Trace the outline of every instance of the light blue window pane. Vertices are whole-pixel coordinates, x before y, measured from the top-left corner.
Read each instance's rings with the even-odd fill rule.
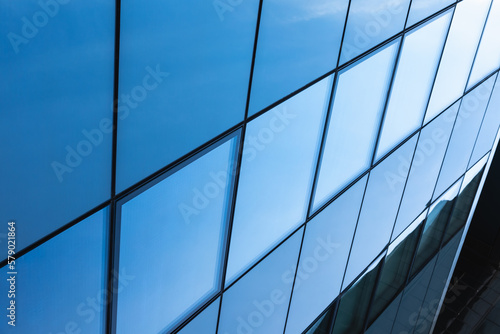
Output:
[[[409,14],[408,19],[406,26],[409,27],[435,13],[449,5],[456,2],[456,0],[431,0],[433,1],[425,0],[412,0]]]
[[[126,268],[136,279],[119,293],[117,309],[117,333],[163,332],[171,328],[203,302],[219,290],[221,259],[223,255],[223,241],[231,184],[230,172],[232,168],[237,138],[234,137],[195,160],[135,197],[121,205],[120,268]]]
[[[243,120],[245,111],[258,8],[258,0],[240,1],[162,1],[158,0],[143,2],[136,0],[124,0],[121,5],[120,72],[118,113],[117,190],[121,191],[184,155]]]
[[[461,97],[463,94],[473,61],[487,14],[491,0],[464,0],[457,4],[448,36],[433,88],[425,119],[426,123]]]
[[[104,326],[107,301],[106,279],[107,258],[106,254],[108,210],[103,209],[15,260],[14,268],[4,267],[0,269],[0,287],[4,293],[1,297],[3,313],[0,328],[0,333],[105,333]],[[118,274],[125,280],[119,288],[126,289],[126,285],[135,279],[129,272],[128,268],[122,268]],[[7,324],[11,319],[5,316],[11,312],[7,308],[11,300],[15,300],[15,327]],[[11,287],[7,279],[15,275],[15,295],[13,299],[8,298],[8,293]],[[15,232],[17,238],[18,228],[21,224],[17,223]],[[8,227],[6,220],[4,227],[6,232]],[[12,268],[17,274],[12,275]],[[4,252],[7,253],[7,245]]]
[[[385,102],[399,42],[397,41],[371,56],[357,63],[340,73],[337,85],[323,153],[321,162],[319,175],[314,198],[314,210],[322,205],[340,190],[346,186],[357,176],[370,167],[371,161]],[[359,92],[363,92],[363,98],[359,98]]]
[[[433,121],[426,126],[421,132],[404,192],[393,234],[393,238],[400,234],[425,208],[431,199],[436,183],[453,127],[460,103],[456,103]]]
[[[452,15],[451,10],[428,23],[419,27],[404,38],[403,46],[385,114],[384,121],[376,155],[377,160],[379,159],[421,125],[441,53]]]
[[[433,198],[437,197],[466,171],[479,130],[492,89],[496,78],[492,77],[463,97],[459,112],[454,127],[446,154],[437,183]]]
[[[403,30],[405,21],[408,11],[410,0],[393,1],[387,0],[378,1],[368,0],[352,0],[350,4],[348,19],[344,38],[342,46],[342,51],[340,61],[341,65],[375,46]]]
[[[262,256],[300,224],[304,222],[310,195],[314,170],[316,164],[321,132],[331,88],[331,77],[328,77],[250,122],[247,127],[234,217],[226,278],[226,284]]]
[[[384,248],[389,243],[399,205],[418,137],[414,135],[410,140],[383,161],[370,172],[367,188],[359,218],[346,272],[343,285],[344,288],[355,279]]]
[[[310,221],[307,225],[302,248],[300,260],[287,322],[286,334],[302,333],[314,320],[339,294],[345,268],[366,184],[367,176],[365,176]]]
[[[303,230],[300,229],[284,243],[225,292],[223,296],[218,333],[248,333],[257,334],[282,333],[284,328],[297,261]]]
[[[497,82],[491,96],[486,113],[483,120],[481,127],[469,165],[470,166],[474,164],[492,148],[495,139],[500,125],[500,82],[497,78]]]
[[[267,0],[263,3],[253,77],[249,110],[249,115],[252,115],[321,76],[332,70],[336,67],[348,4],[348,0]]]
[[[216,330],[220,303],[220,297],[217,300],[213,302],[180,331],[179,330],[178,334],[201,334],[199,333],[208,334],[215,334]]]
[[[0,71],[2,79],[0,83],[0,149],[2,160],[0,167],[0,221],[16,220],[19,224],[16,246],[19,251],[99,205],[109,199],[111,186],[113,72],[114,64],[114,27],[115,7],[113,1],[44,1],[1,2],[0,8]],[[6,237],[2,235],[0,239],[0,249],[6,249]],[[6,252],[1,252],[0,261],[7,257]]]
[[[500,30],[500,1],[494,0],[492,4],[479,46],[469,80],[468,85],[468,89],[492,72],[496,70],[500,67],[500,44],[498,41],[498,33]]]

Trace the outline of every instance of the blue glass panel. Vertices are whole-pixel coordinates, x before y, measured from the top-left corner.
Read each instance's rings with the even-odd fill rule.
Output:
[[[106,279],[106,251],[108,210],[103,209],[15,260],[14,268],[4,267],[0,269],[0,287],[2,291],[2,319],[0,326],[0,333],[105,333],[104,328],[107,300]],[[118,286],[118,289],[126,289],[127,284],[136,279],[128,273],[130,268],[122,268],[118,274],[123,280],[123,284]],[[14,319],[5,316],[12,312],[6,309],[15,301],[15,328],[7,323]],[[14,290],[14,296],[8,297],[9,290]],[[17,235],[20,224],[15,224]],[[7,222],[4,222],[5,231],[7,231]],[[8,281],[14,275],[14,280]],[[4,252],[7,253],[7,245]],[[18,274],[8,274],[13,272]],[[13,286],[9,283],[14,282]]]
[[[498,43],[498,33],[500,30],[500,1],[493,1],[481,39],[469,80],[467,90],[496,69],[497,71],[500,66],[500,43]]]
[[[263,3],[252,85],[249,114],[252,115],[328,72],[336,67],[344,24],[345,24],[348,0],[267,0]]]
[[[393,234],[393,238],[400,234],[424,209],[428,204],[432,196],[450,137],[459,107],[459,102],[455,104],[433,121],[426,126],[421,132],[404,192]]]
[[[0,204],[0,222],[14,220],[18,222],[17,250],[21,250],[109,199],[111,186],[112,116],[115,2],[94,0],[82,2],[43,0],[39,1],[5,2],[0,3],[0,71],[2,79],[0,83],[0,149],[2,160],[0,167]],[[0,236],[0,248],[6,250],[5,237]],[[1,252],[0,261],[7,257],[6,252]]]
[[[279,333],[283,332],[297,261],[303,230],[300,229],[284,243],[225,292],[223,296],[218,333],[247,333],[258,334]]]
[[[365,176],[310,221],[307,225],[303,243],[299,265],[287,322],[286,334],[295,333],[302,333],[307,327],[339,294],[343,276],[353,237],[366,184],[367,176]]]
[[[124,0],[121,4],[120,70],[118,115],[117,190],[121,191],[170,163],[243,120],[245,111],[256,25],[258,1],[164,1],[158,0],[143,2],[136,0]]]
[[[340,73],[336,86],[335,95],[327,132],[314,199],[314,210],[320,206],[348,184],[356,177],[370,167],[373,152],[389,84],[399,43],[398,40],[371,56],[366,58]],[[363,99],[358,98],[360,90],[364,94]]]
[[[202,333],[207,334],[215,334],[216,330],[220,303],[220,298],[213,302],[181,330],[177,334],[198,334]]]
[[[117,309],[117,332],[122,333],[159,332],[173,327],[176,321],[181,319],[218,290],[220,278],[220,265],[222,254],[223,239],[231,185],[231,173],[237,138],[232,138],[169,176],[145,191],[121,205],[120,268],[126,268],[137,279],[119,293]]]
[[[456,0],[431,0],[433,1],[425,0],[412,0],[409,14],[406,26],[409,27],[422,20],[444,8],[449,5],[456,2]]]
[[[233,279],[304,221],[309,201],[312,181],[326,108],[331,89],[331,77],[328,77],[257,118],[248,124],[245,138],[241,170],[232,231],[227,272],[227,282]]]
[[[451,9],[432,21],[421,26],[405,36],[401,53],[390,95],[385,115],[376,155],[377,161],[413,131],[421,126],[432,85],[452,15]]]
[[[403,30],[410,2],[409,0],[396,1],[384,0],[380,1],[366,0],[351,0],[347,24],[341,51],[340,64],[345,63]]]
[[[491,96],[486,113],[483,120],[481,127],[469,165],[470,166],[474,164],[492,148],[495,139],[500,125],[500,82],[497,78],[497,82]]]
[[[365,332],[367,334],[372,334],[391,333],[391,330],[398,311],[399,305],[401,301],[402,297],[402,293],[400,293],[381,314],[377,318],[368,328]]]
[[[453,103],[463,95],[474,57],[488,11],[491,0],[463,0],[457,4],[441,61],[439,67],[426,114],[425,122],[429,121]]]
[[[415,135],[396,151],[383,161],[370,172],[366,193],[364,198],[356,231],[343,284],[344,288],[355,279],[384,248],[389,243],[399,205],[415,148],[417,140],[417,136]]]
[[[463,97],[459,112],[454,127],[446,154],[436,186],[433,198],[437,197],[466,171],[485,111],[496,77],[492,77],[478,87]]]

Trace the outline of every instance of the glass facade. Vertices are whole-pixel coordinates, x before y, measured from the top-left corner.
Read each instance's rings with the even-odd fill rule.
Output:
[[[4,78],[0,86],[0,151],[4,158],[0,168],[0,279],[3,333],[56,333],[235,334],[430,333],[480,192],[500,137],[500,47],[497,37],[500,0],[379,1],[353,0],[218,0],[206,2],[154,1],[78,2],[45,0],[0,4],[0,71]]]

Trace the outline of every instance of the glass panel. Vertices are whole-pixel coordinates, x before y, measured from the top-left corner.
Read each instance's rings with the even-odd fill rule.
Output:
[[[2,160],[0,167],[0,222],[14,220],[18,223],[16,245],[18,252],[109,199],[111,186],[113,68],[114,60],[114,27],[115,7],[113,1],[47,1],[1,2],[0,9],[0,70],[2,79],[0,83],[0,149]],[[1,249],[6,249],[6,237],[2,235],[0,239]],[[1,252],[0,261],[7,258],[6,252]]]
[[[332,334],[339,334],[343,333],[348,334],[352,334],[361,333],[364,328],[364,324],[367,312],[369,307],[372,294],[375,287],[376,281],[384,254],[376,259],[363,275],[345,293],[340,300],[338,309],[333,329]]]
[[[0,324],[0,333],[105,333],[104,328],[107,301],[106,278],[106,253],[108,210],[104,209],[94,214],[12,262],[0,269],[0,287],[2,291],[2,320]],[[118,289],[127,289],[126,285],[136,279],[130,272],[130,267],[119,270],[119,277],[124,279]],[[17,229],[21,224],[14,224],[16,239],[18,233]],[[3,228],[7,231],[9,227],[5,221]],[[13,310],[13,317],[9,317]],[[7,253],[7,245],[4,252]]]
[[[249,112],[250,116],[328,72],[336,67],[343,30],[347,12],[348,0],[267,0],[263,3],[253,77]]]
[[[331,77],[328,77],[250,122],[247,127],[231,240],[226,280],[226,284],[256,261],[300,224],[304,222],[309,200],[313,175],[316,164],[321,131],[323,127],[326,108],[331,89]],[[293,190],[289,187],[293,183]]]
[[[339,294],[345,268],[366,184],[367,176],[365,176],[310,221],[307,225],[303,243],[299,265],[287,322],[286,333],[301,333]]]
[[[421,125],[441,53],[452,15],[451,10],[432,21],[421,26],[405,36],[400,56],[385,115],[376,155],[377,160],[379,159]]]
[[[121,4],[120,68],[118,111],[117,190],[121,191],[184,155],[243,120],[245,111],[258,8],[258,1],[164,1],[158,0],[143,2],[136,0],[124,0]]]
[[[395,220],[409,168],[416,144],[417,137],[416,135],[372,170],[369,177],[368,184],[355,234],[343,285],[344,288],[356,278],[382,250],[385,246],[389,243]]]
[[[135,197],[121,204],[120,268],[127,268],[137,279],[119,293],[117,309],[117,333],[127,333],[160,332],[172,328],[180,320],[219,290],[220,271],[225,225],[228,210],[231,181],[230,174],[234,158],[237,137],[233,137],[165,178]]]
[[[429,103],[425,119],[425,124],[453,103],[463,95],[465,87],[486,17],[491,0],[463,0],[457,4],[441,61],[439,67]]]
[[[441,246],[441,241],[454,205],[459,191],[461,180],[459,180],[429,208],[429,212],[415,256],[414,263],[411,272],[411,276],[415,275],[419,271],[420,271],[430,258],[436,254]]]
[[[279,247],[225,292],[223,296],[218,333],[247,333],[258,334],[279,333],[283,332],[296,267],[303,230],[301,229]]]
[[[399,306],[402,298],[402,293],[400,293],[381,314],[368,328],[365,332],[367,334],[372,334],[391,333],[391,330],[398,311]]]
[[[497,78],[497,82],[491,96],[481,127],[479,134],[477,138],[471,159],[468,166],[471,166],[474,164],[489,151],[492,147],[498,131],[500,123],[500,82]]]
[[[321,316],[311,328],[304,333],[306,334],[330,334],[330,330],[332,323],[334,312],[336,308],[336,303],[329,307],[329,308],[325,313],[325,314]],[[301,332],[296,332],[299,333]]]
[[[456,2],[456,0],[431,0],[433,1],[425,0],[412,0],[411,4],[411,8],[409,13],[408,20],[406,26],[409,27],[435,13],[449,5]]]
[[[495,0],[492,4],[477,53],[469,80],[468,85],[468,89],[492,72],[500,67],[500,43],[498,43],[498,33],[500,30],[500,1]]]
[[[360,174],[370,167],[372,156],[390,80],[399,43],[398,41],[357,63],[340,73],[338,80],[326,137],[314,199],[314,208],[317,209]],[[359,92],[363,92],[363,98],[359,99]]]
[[[394,1],[388,0],[377,1],[369,0],[351,0],[346,29],[342,46],[342,51],[340,61],[341,65],[384,41],[403,30],[405,21],[409,6],[409,0]]]
[[[496,78],[492,77],[478,87],[463,97],[459,112],[454,127],[440,173],[434,194],[434,199],[438,196],[465,172],[469,162],[489,98]]]
[[[177,334],[201,334],[199,333],[208,334],[215,334],[216,332],[217,323],[219,311],[220,298],[212,303],[181,330]]]
[[[421,132],[413,161],[404,192],[393,234],[393,238],[400,234],[424,209],[428,204],[431,199],[450,137],[459,107],[459,102],[455,104],[433,121],[426,126]]]

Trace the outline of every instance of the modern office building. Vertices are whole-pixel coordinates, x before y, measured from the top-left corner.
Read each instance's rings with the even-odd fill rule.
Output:
[[[431,333],[439,309],[446,303],[445,293],[500,136],[500,40],[500,0],[218,0],[202,1],[4,0],[0,5],[0,130],[1,142],[0,273],[1,333],[214,334]]]

